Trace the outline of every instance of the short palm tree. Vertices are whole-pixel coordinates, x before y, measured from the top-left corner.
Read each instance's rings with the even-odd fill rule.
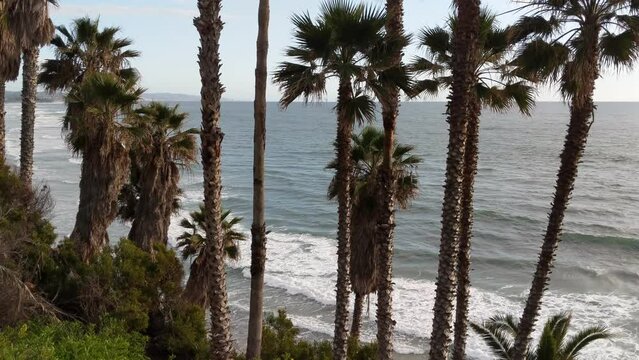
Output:
[[[473,90],[476,83],[476,64],[474,60],[480,50],[480,0],[470,0],[468,1],[455,1],[457,13],[458,24],[453,30],[454,43],[451,52],[452,59],[450,89],[447,116],[449,127],[449,136],[442,211],[442,223],[436,293],[433,311],[433,326],[430,341],[429,359],[448,359],[451,337],[452,320],[457,282],[456,275],[460,223],[462,208],[461,204],[465,157],[465,146],[467,138],[467,127]]]
[[[182,258],[186,261],[192,259],[190,270],[190,274],[184,292],[184,297],[192,303],[205,307],[208,303],[208,291],[211,274],[207,272],[208,255],[206,251],[207,236],[204,230],[205,222],[203,210],[203,205],[200,205],[200,209],[189,214],[190,219],[185,218],[180,222],[180,226],[185,229],[184,233],[177,238],[177,246],[181,251]],[[230,209],[222,212],[222,221],[224,245],[224,257],[231,260],[238,260],[240,256],[239,246],[238,242],[246,240],[246,236],[234,228],[243,220],[239,217],[232,217]]]
[[[571,337],[567,336],[572,318],[569,313],[561,313],[549,318],[545,324],[537,346],[533,349],[527,348],[524,354],[525,360],[579,360],[581,351],[596,340],[609,339],[611,335],[607,328],[600,326],[590,327],[579,331]],[[505,360],[514,359],[514,340],[518,333],[519,323],[513,315],[500,315],[491,318],[481,324],[471,323],[471,327],[484,341],[492,351],[496,359]]]
[[[516,24],[517,38],[526,42],[516,60],[522,75],[535,80],[543,80],[557,84],[570,108],[570,119],[563,149],[548,223],[535,273],[520,323],[520,328],[515,344],[515,359],[522,359],[540,309],[543,294],[550,281],[550,275],[560,239],[564,216],[574,187],[580,161],[584,152],[590,128],[593,122],[595,108],[593,97],[596,80],[601,76],[602,69],[609,67],[620,69],[631,67],[639,56],[639,2],[632,0],[582,0],[578,1],[560,0],[533,0],[521,8],[527,14]]]
[[[136,116],[132,117],[128,125],[132,134],[131,149],[131,157],[138,175],[137,180],[139,195],[136,206],[129,238],[146,251],[152,251],[154,244],[159,243],[167,244],[167,235],[172,213],[176,210],[174,205],[179,192],[180,169],[188,168],[196,161],[197,149],[196,139],[197,129],[182,130],[188,114],[179,112],[178,106],[170,107],[160,103],[154,102],[145,105],[135,111]]]
[[[353,136],[352,160],[353,164],[353,184],[352,188],[353,212],[351,226],[352,242],[350,278],[355,299],[351,329],[351,338],[358,340],[360,332],[364,298],[377,290],[379,268],[377,260],[380,244],[376,243],[376,226],[377,216],[383,205],[378,195],[378,175],[382,168],[385,136],[384,132],[372,126],[368,126],[363,129],[360,134]],[[393,182],[396,201],[400,208],[405,209],[410,205],[410,201],[417,196],[418,186],[418,178],[415,171],[422,159],[412,154],[414,147],[395,143],[393,149]],[[338,196],[335,176],[328,189],[328,195],[331,200]],[[334,160],[326,168],[336,169],[338,161]]]
[[[56,0],[4,0],[7,15],[6,20],[8,31],[12,33],[17,45],[22,49],[23,57],[23,80],[22,103],[21,136],[20,171],[20,177],[22,181],[28,184],[32,183],[33,169],[34,132],[37,87],[37,81],[39,48],[49,43],[53,37],[55,29],[49,15],[49,4],[56,5]]]
[[[80,187],[80,207],[71,237],[80,244],[84,244],[83,257],[101,248],[106,240],[106,228],[114,220],[113,211],[113,191],[119,191],[121,174],[113,174],[103,173],[102,167],[120,168],[125,165],[119,157],[106,153],[96,145],[104,142],[121,143],[120,132],[107,131],[104,129],[120,129],[114,121],[116,113],[110,114],[112,124],[103,121],[103,116],[93,116],[83,104],[81,91],[108,80],[110,90],[123,96],[124,104],[109,104],[128,113],[133,102],[127,100],[128,95],[139,96],[140,91],[136,88],[137,72],[129,66],[129,60],[138,56],[138,52],[127,48],[131,45],[131,40],[117,37],[119,29],[110,27],[100,29],[99,21],[86,18],[81,18],[73,21],[71,29],[61,26],[57,27],[59,34],[51,41],[55,49],[55,59],[46,59],[38,80],[49,91],[67,91],[67,113],[64,123],[67,142],[75,154],[81,154],[83,158],[82,171]],[[99,73],[102,80],[93,79],[93,85],[85,85],[85,80]],[[93,181],[105,182],[103,188],[98,191]],[[118,167],[114,164],[103,164],[106,160],[119,162]],[[109,146],[108,149],[116,149],[119,154],[120,147]],[[106,140],[106,135],[115,135],[110,140]],[[113,84],[113,80],[120,81],[121,85]],[[95,127],[97,121],[101,126]],[[105,130],[102,134],[98,129]]]
[[[121,122],[133,115],[133,107],[139,100],[143,92],[137,85],[137,81],[122,82],[116,75],[108,73],[96,73],[90,75],[67,96],[67,103],[80,111],[66,115],[65,120],[66,127],[74,129],[68,134],[67,139],[74,153],[82,153],[83,158],[81,172],[79,205],[75,226],[70,236],[75,243],[83,261],[89,261],[93,255],[100,252],[108,243],[107,228],[117,215],[117,201],[120,191],[128,176],[130,163],[127,148],[128,139],[126,130]]]
[[[275,82],[279,84],[283,95],[280,103],[282,107],[288,107],[295,99],[302,98],[306,101],[322,98],[326,91],[326,83],[329,78],[336,78],[338,82],[337,104],[335,108],[337,115],[337,125],[336,148],[338,163],[337,167],[338,229],[337,233],[338,249],[338,261],[335,324],[333,351],[335,359],[345,359],[348,339],[349,270],[350,266],[351,179],[351,141],[352,129],[355,122],[373,118],[375,105],[366,93],[357,89],[365,89],[361,82],[371,77],[372,69],[371,64],[376,64],[378,59],[374,58],[382,53],[378,48],[384,43],[384,28],[385,18],[383,10],[365,5],[343,0],[329,0],[322,4],[318,18],[314,21],[308,13],[293,16],[294,32],[294,45],[286,50],[286,55],[295,61],[281,63],[274,76]]]
[[[480,27],[478,53],[474,58],[474,90],[470,101],[464,159],[464,170],[462,184],[462,201],[457,269],[457,285],[456,294],[457,300],[455,322],[453,359],[460,360],[464,359],[468,322],[468,307],[470,284],[470,253],[472,233],[474,180],[477,169],[479,137],[479,125],[482,108],[488,108],[494,111],[505,111],[515,106],[522,114],[529,115],[534,102],[534,89],[528,80],[516,76],[517,67],[511,64],[513,49],[516,44],[512,28],[499,28],[495,15],[483,8],[480,15]],[[410,66],[420,78],[416,83],[416,90],[413,95],[428,94],[436,94],[450,87],[452,66],[453,34],[458,21],[453,15],[448,21],[448,29],[437,27],[423,29],[419,35],[419,45],[426,50],[427,57],[417,56]]]

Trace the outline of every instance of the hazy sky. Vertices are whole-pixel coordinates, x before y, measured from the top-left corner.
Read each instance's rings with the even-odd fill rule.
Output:
[[[122,28],[122,34],[134,40],[134,47],[142,52],[142,56],[132,64],[141,70],[143,86],[154,92],[167,92],[191,94],[199,94],[200,85],[196,54],[199,43],[198,35],[192,24],[192,19],[197,13],[195,0],[60,0],[60,6],[51,13],[55,24],[68,24],[71,19],[82,16],[100,17],[101,25],[118,26]],[[227,90],[224,96],[229,99],[250,101],[253,97],[258,0],[223,0],[222,18],[225,23],[221,41],[222,71],[222,80]],[[283,50],[290,42],[292,30],[290,19],[292,14],[308,11],[312,14],[317,12],[320,0],[271,0],[271,13],[269,71],[273,71],[278,63],[284,59]],[[596,101],[639,101],[639,69],[631,72],[617,73],[609,70],[597,84]],[[414,32],[426,25],[443,25],[445,17],[450,13],[450,0],[405,0],[406,31]],[[497,12],[502,12],[511,6],[509,0],[485,0],[481,2]],[[560,100],[552,89],[541,89],[538,100]],[[268,91],[268,100],[276,100],[280,97],[277,88],[270,83]],[[43,59],[52,56],[51,49],[44,49],[41,55]],[[9,85],[9,90],[17,90],[21,85],[17,82]],[[415,54],[417,50],[413,45],[407,52],[407,57]],[[383,0],[368,0],[373,4],[383,6]],[[512,17],[505,16],[499,21],[506,23],[512,21]],[[329,90],[329,100],[334,98]]]

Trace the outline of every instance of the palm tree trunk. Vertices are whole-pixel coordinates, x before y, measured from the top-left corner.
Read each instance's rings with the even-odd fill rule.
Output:
[[[377,327],[378,357],[382,360],[392,359],[393,353],[392,335],[394,326],[394,322],[392,318],[392,269],[394,224],[394,178],[392,168],[392,160],[396,123],[399,111],[399,90],[396,86],[389,89],[389,95],[386,101],[382,101],[382,111],[384,131],[384,147],[383,162],[379,175],[379,187],[381,204],[377,222],[377,228],[376,235],[379,246],[378,257],[378,280],[377,293],[378,298],[377,317]],[[403,0],[386,0],[387,21],[385,27],[389,36],[398,37],[403,35]],[[402,53],[399,49],[392,55],[393,66],[401,66]]]
[[[208,261],[205,253],[200,253],[193,261],[190,267],[189,276],[182,295],[185,300],[192,304],[200,306],[204,309],[208,304],[208,286],[210,277],[206,272],[207,270],[206,265]]]
[[[4,163],[6,155],[5,144],[6,131],[5,124],[5,85],[6,85],[5,81],[0,81],[0,163]]]
[[[265,212],[264,177],[265,138],[266,134],[266,96],[267,74],[268,40],[268,33],[270,13],[269,0],[259,0],[258,15],[257,61],[255,73],[254,130],[253,200],[253,222],[251,230],[252,237],[251,248],[251,288],[247,346],[247,359],[252,360],[260,357],[262,337],[264,278],[266,255],[266,235]]]
[[[133,241],[142,249],[149,252],[153,252],[153,246],[158,243],[166,245],[168,240],[168,231],[170,224],[170,216],[172,212],[173,202],[178,191],[179,175],[179,171],[174,164],[162,164],[166,161],[157,159],[152,166],[142,169],[140,177],[140,197],[135,210],[135,215],[128,238]]]
[[[453,360],[464,360],[468,328],[468,312],[470,292],[470,262],[473,216],[473,202],[474,182],[477,171],[479,136],[479,127],[481,106],[477,97],[473,96],[469,108],[465,154],[464,174],[462,185],[462,194],[458,260],[457,267],[457,298],[453,348]]]
[[[456,284],[456,269],[461,211],[462,185],[464,170],[464,160],[467,125],[467,118],[468,106],[473,77],[473,58],[477,44],[479,28],[480,1],[476,0],[458,2],[458,26],[454,34],[454,41],[452,75],[453,79],[448,106],[449,138],[445,180],[445,189],[442,214],[442,227],[436,293],[433,312],[434,316],[432,333],[430,341],[430,359],[447,359],[451,342],[451,333]]]
[[[354,342],[359,342],[361,333],[362,321],[363,308],[364,302],[364,296],[356,293],[355,296],[355,300],[352,319],[350,336],[351,340],[356,341]]]
[[[586,42],[591,44],[589,63],[583,68],[588,71],[587,76],[577,78],[583,79],[582,92],[578,94],[571,100],[570,111],[570,121],[562,152],[560,156],[560,167],[558,171],[554,197],[548,223],[535,273],[514,344],[514,360],[523,360],[541,305],[542,296],[550,281],[550,276],[560,239],[565,212],[567,208],[578,172],[578,166],[585,149],[594,111],[593,97],[595,82],[598,76],[598,54],[596,49],[598,34],[593,37],[594,41]]]
[[[338,115],[337,138],[337,151],[338,167],[336,176],[338,189],[338,231],[337,235],[338,247],[336,296],[335,327],[333,349],[333,360],[345,360],[347,356],[348,333],[350,282],[350,266],[351,212],[352,208],[351,197],[351,140],[353,124],[353,119],[350,119],[344,105],[352,99],[352,86],[349,79],[340,79],[337,108]]]
[[[35,114],[37,91],[37,67],[39,48],[36,46],[24,49],[23,56],[24,61],[23,68],[22,111],[21,124],[21,141],[20,164],[20,177],[23,182],[28,185],[32,184],[33,168],[34,136]]]
[[[200,35],[199,63],[201,80],[202,131],[201,136],[202,148],[201,152],[204,177],[204,207],[205,229],[207,241],[206,249],[208,260],[206,264],[207,272],[211,277],[208,292],[208,297],[210,304],[211,334],[211,358],[218,360],[227,360],[232,358],[232,343],[230,331],[230,316],[226,284],[224,245],[221,217],[221,147],[223,136],[220,126],[220,110],[223,87],[220,80],[220,69],[219,42],[223,24],[220,16],[221,0],[198,0],[199,17],[194,20],[194,24]]]
[[[104,132],[100,130],[98,137],[92,141],[92,146],[84,150],[81,170],[79,206],[75,224],[70,238],[75,244],[82,261],[89,262],[92,257],[102,251],[109,243],[107,228],[115,219],[117,215],[117,201],[120,191],[128,176],[130,160],[125,148],[118,142],[108,145],[104,143],[114,140],[103,136]]]

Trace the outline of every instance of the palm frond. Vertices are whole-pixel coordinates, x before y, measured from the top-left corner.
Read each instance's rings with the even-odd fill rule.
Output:
[[[513,342],[511,338],[506,333],[506,332],[490,323],[479,324],[471,322],[470,326],[484,341],[486,345],[490,348],[497,359],[504,360],[512,360],[511,353],[512,355]]]
[[[564,359],[576,359],[579,352],[585,347],[597,340],[605,339],[609,339],[613,336],[606,327],[600,326],[593,327],[590,327],[580,331],[565,342],[561,350]]]

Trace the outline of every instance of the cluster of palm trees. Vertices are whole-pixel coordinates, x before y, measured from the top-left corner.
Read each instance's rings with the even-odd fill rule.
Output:
[[[520,19],[510,26],[500,27],[496,15],[481,7],[479,0],[454,1],[454,13],[443,27],[425,27],[416,37],[423,54],[405,63],[402,55],[412,39],[403,28],[403,0],[387,0],[384,8],[345,0],[325,0],[316,19],[306,13],[293,16],[293,45],[286,49],[287,60],[278,66],[272,79],[280,86],[282,108],[300,99],[306,102],[324,98],[330,78],[337,81],[335,160],[327,166],[336,171],[327,193],[338,202],[336,307],[333,358],[346,360],[349,338],[359,338],[364,297],[376,291],[378,358],[393,358],[392,268],[395,207],[406,208],[419,189],[415,171],[421,159],[411,154],[412,147],[398,143],[395,134],[401,96],[412,97],[448,92],[447,120],[449,128],[438,274],[429,355],[431,359],[464,359],[468,327],[472,327],[508,359],[535,358],[530,342],[559,242],[564,218],[595,111],[593,100],[594,85],[604,67],[631,67],[639,55],[639,2],[632,0],[530,0],[519,4]],[[178,240],[184,259],[194,258],[185,296],[209,309],[212,359],[230,359],[233,354],[225,268],[226,259],[238,256],[237,242],[244,237],[232,228],[239,221],[221,208],[221,148],[224,136],[220,127],[222,86],[220,79],[221,0],[198,0],[194,24],[200,36],[199,61],[201,80],[202,130],[183,129],[186,114],[160,103],[140,104],[142,92],[137,71],[128,62],[140,54],[130,48],[131,40],[118,37],[118,28],[100,28],[98,21],[81,17],[71,27],[57,26],[57,36],[48,14],[49,0],[1,0],[0,5],[0,95],[4,95],[4,83],[17,78],[21,55],[23,62],[23,95],[20,176],[28,184],[32,179],[36,83],[51,91],[66,92],[67,110],[64,122],[67,142],[74,153],[82,156],[79,208],[71,238],[83,260],[88,261],[108,245],[107,227],[119,216],[133,222],[129,237],[143,249],[152,252],[154,244],[166,244],[171,216],[179,206],[179,171],[195,163],[197,154],[196,135],[201,135],[201,159],[204,175],[204,205],[181,223],[186,231]],[[529,295],[521,318],[495,317],[482,325],[468,323],[474,180],[477,170],[481,109],[504,111],[514,108],[530,116],[537,86],[547,83],[557,85],[570,108],[570,119],[547,227]],[[267,231],[265,219],[264,171],[269,0],[259,0],[255,102],[253,223],[251,229],[251,291],[247,358],[260,358]],[[557,355],[551,359],[574,358],[575,341],[583,338],[564,339],[571,318],[559,316],[548,321],[537,353],[549,353],[550,343]],[[38,74],[38,48],[49,43],[55,47],[55,58],[46,60]],[[374,121],[378,103],[381,108],[383,131],[369,127],[354,135],[355,126]],[[4,157],[4,106],[0,110],[0,157]],[[603,329],[589,329],[592,340],[607,336]],[[356,294],[349,334],[349,296]]]

